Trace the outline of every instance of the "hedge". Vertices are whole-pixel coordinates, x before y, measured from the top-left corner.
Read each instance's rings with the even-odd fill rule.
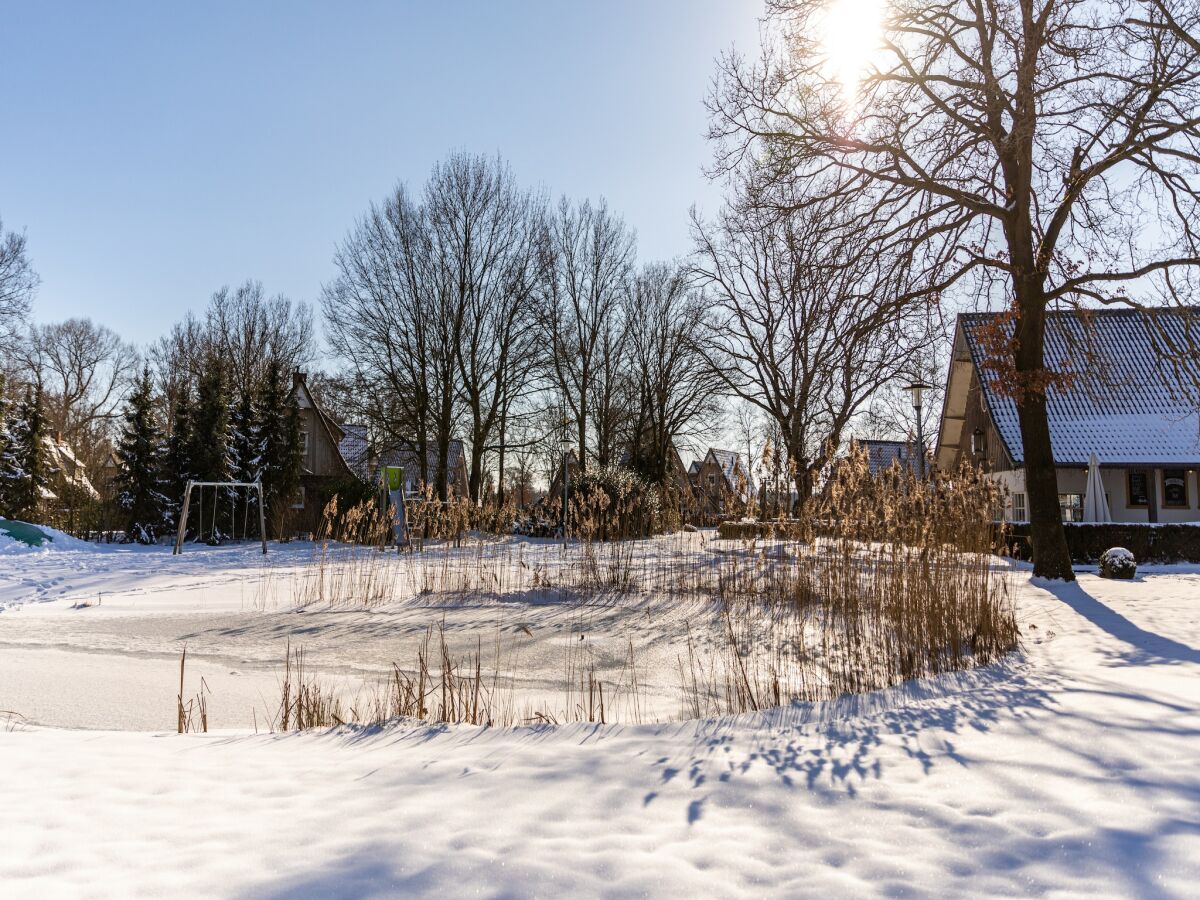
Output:
[[[1090,523],[1064,523],[1068,547],[1074,563],[1097,563],[1101,555],[1110,548],[1120,546],[1131,551],[1138,562],[1200,562],[1200,524]],[[1029,524],[1014,524],[1009,526],[1009,540],[1013,547],[1013,555],[1020,559],[1031,559],[1030,528]]]

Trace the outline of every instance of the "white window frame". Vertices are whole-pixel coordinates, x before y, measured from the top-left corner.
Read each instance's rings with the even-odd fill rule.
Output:
[[[1013,501],[1012,508],[1012,520],[1015,522],[1028,522],[1027,512],[1026,495],[1024,492],[1015,492],[1012,496]]]
[[[294,510],[300,510],[304,509],[306,504],[305,487],[301,485],[299,485],[297,494],[298,502],[294,501],[291,505],[290,508]]]

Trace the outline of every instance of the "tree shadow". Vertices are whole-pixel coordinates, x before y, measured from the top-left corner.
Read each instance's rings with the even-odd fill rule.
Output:
[[[1162,663],[1183,663],[1200,664],[1200,650],[1178,641],[1144,629],[1093,597],[1077,582],[1054,582],[1046,581],[1038,584],[1100,630],[1128,645],[1130,649],[1117,653],[1118,658],[1126,665],[1150,665]]]

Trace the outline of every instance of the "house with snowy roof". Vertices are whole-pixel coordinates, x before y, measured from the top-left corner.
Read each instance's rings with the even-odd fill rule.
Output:
[[[870,475],[876,476],[890,469],[894,462],[902,469],[909,468],[916,474],[920,475],[919,456],[912,441],[883,440],[879,439],[857,439],[853,442],[866,454]]]
[[[710,448],[702,459],[693,463],[689,470],[689,475],[701,516],[705,523],[713,523],[736,516],[744,515],[755,490],[754,484],[749,469],[740,455],[733,451]]]
[[[376,471],[381,467],[400,467],[404,468],[405,496],[414,497],[421,495],[425,487],[422,477],[420,452],[415,440],[405,440],[382,450],[378,455]],[[450,439],[447,458],[448,476],[447,482],[449,495],[453,498],[464,498],[469,496],[468,471],[463,441],[457,439]],[[435,482],[438,461],[436,446],[431,442],[427,445],[425,469],[430,486]]]
[[[1200,335],[1196,311],[1176,309],[1149,314],[1134,310],[1090,310],[1086,312],[1051,312],[1047,318],[1045,354],[1047,368],[1069,376],[1047,390],[1047,413],[1064,521],[1082,521],[1090,457],[1095,454],[1113,522],[1179,522],[1200,520],[1200,419],[1195,390],[1200,383],[1200,359],[1164,351],[1185,346]],[[1000,374],[989,361],[988,348],[997,328],[1006,327],[999,314],[975,313],[958,316],[934,460],[941,471],[953,472],[965,458],[985,470],[1008,489],[1007,519],[1024,522],[1028,516],[1022,443],[1015,399],[1002,389]]]

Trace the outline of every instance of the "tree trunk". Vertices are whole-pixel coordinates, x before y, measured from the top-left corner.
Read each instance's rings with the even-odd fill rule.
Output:
[[[469,476],[469,492],[471,504],[479,507],[481,500],[482,468],[483,446],[482,442],[477,435],[472,447],[471,460]]]
[[[1017,328],[1014,359],[1018,380],[1017,407],[1023,447],[1035,576],[1073,581],[1074,575],[1059,506],[1057,478],[1047,419],[1044,368],[1044,339],[1045,317],[1044,305],[1038,304],[1032,310],[1022,303]]]

